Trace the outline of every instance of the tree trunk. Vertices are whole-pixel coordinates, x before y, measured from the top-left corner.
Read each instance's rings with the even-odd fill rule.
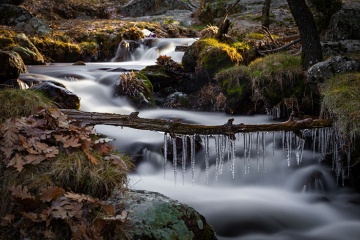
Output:
[[[302,46],[302,66],[307,69],[316,63],[322,61],[322,48],[320,42],[320,38],[318,34],[316,24],[313,16],[310,10],[306,4],[305,0],[287,0],[289,7],[294,18],[300,33],[300,35]]]
[[[271,0],[265,0],[262,10],[262,27],[268,29],[269,29],[270,21],[270,15],[269,17],[270,10]]]

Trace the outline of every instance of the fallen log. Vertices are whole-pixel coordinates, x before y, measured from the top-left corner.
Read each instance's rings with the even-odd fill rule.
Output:
[[[289,120],[285,122],[266,124],[246,124],[242,123],[236,124],[233,123],[234,119],[230,118],[224,125],[201,125],[182,123],[177,119],[172,119],[168,120],[164,119],[151,119],[138,117],[138,112],[134,112],[129,115],[106,113],[88,112],[66,109],[61,110],[64,114],[68,115],[71,120],[79,122],[82,126],[93,125],[108,125],[126,127],[137,129],[146,130],[165,132],[173,136],[177,134],[182,135],[191,135],[195,134],[210,135],[233,135],[236,133],[259,132],[278,131],[292,131],[296,133],[303,129],[308,129],[330,127],[332,126],[332,121],[328,119],[316,119],[308,118],[301,120]]]

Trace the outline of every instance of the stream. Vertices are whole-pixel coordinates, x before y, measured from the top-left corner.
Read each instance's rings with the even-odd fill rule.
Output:
[[[174,146],[170,136],[163,133],[110,126],[98,125],[95,130],[114,139],[113,143],[120,151],[136,156],[139,162],[134,172],[129,175],[131,189],[141,189],[158,192],[193,207],[204,216],[213,227],[219,239],[274,240],[360,240],[360,197],[350,189],[343,188],[330,169],[320,164],[323,146],[308,142],[302,143],[294,136],[279,132],[237,134],[234,141],[222,136],[200,136],[201,146],[197,152],[193,151],[195,139],[193,136],[184,136],[182,141],[188,154],[184,157],[178,154],[175,158],[165,158],[162,149]],[[85,111],[129,114],[137,110],[124,99],[112,97],[112,89],[123,69],[139,70],[148,65],[154,64],[158,54],[169,54],[177,61],[181,61],[181,54],[172,52],[176,44],[188,43],[195,40],[187,39],[178,43],[170,39],[159,41],[155,49],[143,49],[131,61],[118,62],[89,63],[85,66],[74,66],[70,64],[50,64],[46,66],[28,66],[29,73],[20,77],[33,78],[58,81],[66,85],[68,89],[81,98],[81,110]],[[182,121],[196,124],[215,125],[225,124],[229,118],[234,118],[234,124],[243,123],[257,124],[275,122],[269,115],[244,116],[230,116],[220,112],[197,112],[157,108],[148,110],[140,110],[139,117],[147,118],[166,119],[178,118]],[[330,138],[331,132],[318,132],[315,136],[322,137],[319,141],[326,143]],[[308,136],[313,136],[315,132],[308,131]]]

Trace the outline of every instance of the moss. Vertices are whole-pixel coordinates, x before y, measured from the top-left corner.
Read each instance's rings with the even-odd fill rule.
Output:
[[[47,108],[55,106],[52,102],[41,93],[37,91],[29,90],[6,89],[0,91],[0,99],[2,99],[2,102],[0,106],[0,123],[4,122],[6,119],[20,117],[24,116],[28,116],[35,113],[39,107]]]
[[[222,91],[226,98],[227,107],[229,112],[233,112],[239,106],[243,106],[245,101],[250,97],[251,91],[251,83],[249,69],[245,66],[241,65],[239,66],[235,66],[221,71],[216,74],[215,77],[222,89]]]
[[[304,74],[301,68],[300,61],[300,57],[282,53],[278,53],[269,55],[263,58],[258,59],[249,64],[250,72],[252,80],[252,85],[253,91],[258,91],[262,96],[266,107],[271,108],[279,104],[284,103],[286,104],[288,108],[298,111],[297,106],[296,105],[302,100],[305,87],[305,81]],[[285,100],[290,98],[294,100],[289,106]]]
[[[10,46],[15,44],[15,43],[13,39],[13,38],[8,37],[0,36],[0,49],[3,49]]]
[[[243,60],[241,54],[237,50],[237,49],[227,44],[222,43],[215,39],[205,39],[199,41],[204,41],[204,44],[201,50],[200,57],[203,65],[207,70],[212,72],[216,72],[221,69],[233,66],[239,64]]]
[[[328,112],[335,121],[337,126],[342,132],[346,133],[353,132],[359,135],[360,131],[360,94],[359,96],[360,88],[360,73],[349,73],[345,74],[336,75],[331,78],[322,85],[321,93],[323,97],[322,104],[323,112]]]
[[[39,37],[34,37],[30,39],[38,49],[45,57],[48,61],[63,62],[75,62],[81,60],[82,52],[81,47],[77,44],[62,41],[53,39],[48,37],[38,38]]]

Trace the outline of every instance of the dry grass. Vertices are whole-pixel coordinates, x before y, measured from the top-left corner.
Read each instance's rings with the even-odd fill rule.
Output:
[[[0,108],[0,123],[4,122],[6,119],[19,117],[24,116],[28,116],[37,112],[39,107],[48,108],[55,106],[49,99],[39,92],[30,90],[5,89],[0,91],[0,97],[1,101]]]

